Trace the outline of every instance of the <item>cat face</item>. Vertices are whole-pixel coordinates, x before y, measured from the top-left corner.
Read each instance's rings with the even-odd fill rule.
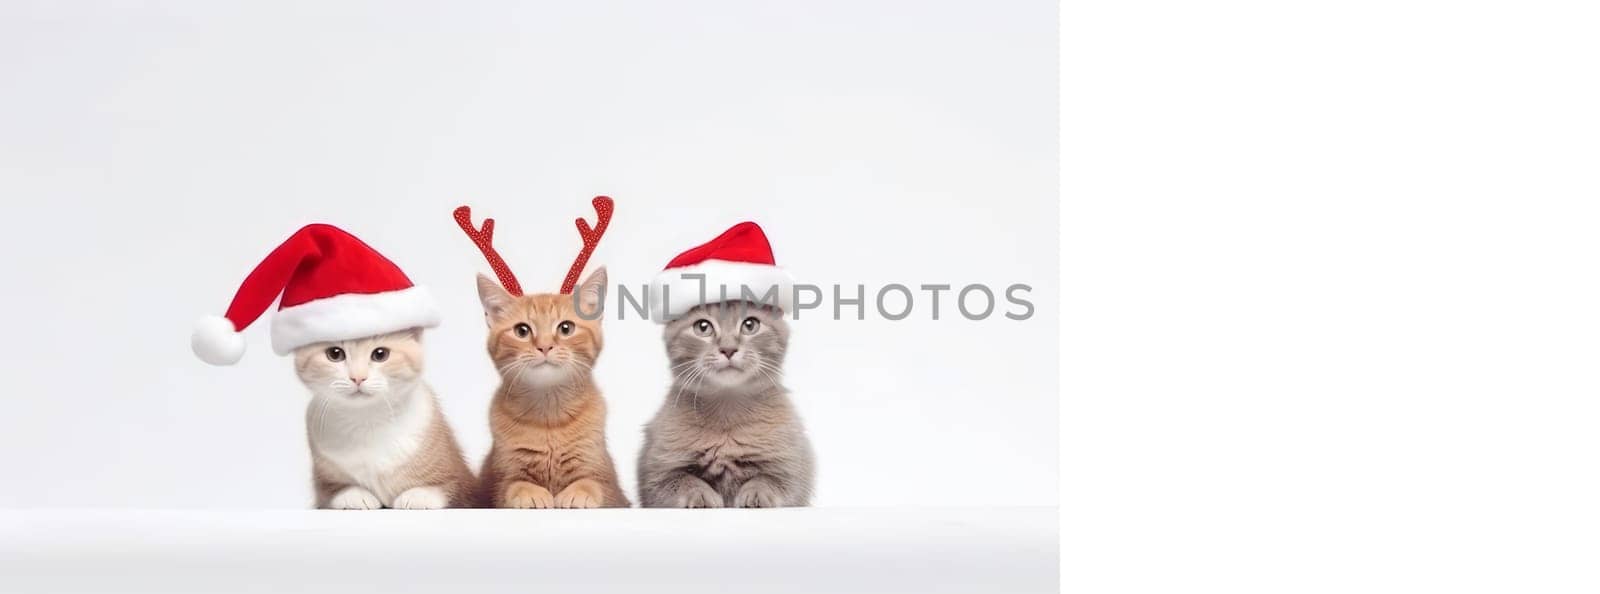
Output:
[[[575,308],[574,295],[542,294],[512,296],[495,281],[484,275],[478,275],[478,290],[485,311],[489,332],[487,348],[493,362],[507,384],[531,388],[545,388],[565,385],[577,379],[587,377],[601,350],[603,336],[599,317],[591,314],[598,311],[602,291],[608,278],[602,266],[593,272],[574,291],[584,312],[596,319],[586,321]]]
[[[673,372],[679,382],[686,383],[702,382],[719,387],[754,387],[771,383],[777,386],[787,345],[788,329],[781,312],[774,308],[749,302],[735,301],[698,306],[665,326],[664,337]]]
[[[390,334],[353,340],[319,343],[295,349],[294,354],[297,375],[304,385],[317,397],[352,406],[366,406],[390,398],[395,394],[405,394],[420,381],[422,366],[420,328]]]

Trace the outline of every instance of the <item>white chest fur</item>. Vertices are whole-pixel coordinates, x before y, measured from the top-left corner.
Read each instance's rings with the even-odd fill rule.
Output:
[[[388,395],[392,405],[386,406],[381,402],[358,408],[343,407],[336,403],[325,403],[314,397],[308,410],[308,430],[311,446],[324,461],[350,477],[357,484],[377,496],[388,507],[405,487],[393,480],[396,471],[416,455],[422,444],[434,413],[433,395],[425,388],[419,387],[411,394],[401,397]]]

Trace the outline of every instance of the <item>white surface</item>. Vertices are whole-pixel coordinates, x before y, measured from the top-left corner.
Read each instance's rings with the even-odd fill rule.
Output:
[[[0,510],[0,591],[239,592],[539,592],[548,587],[569,587],[582,592],[853,592],[929,594],[943,592],[1055,592],[1057,537],[1055,508],[918,509],[642,510],[255,511]]]
[[[1064,591],[1072,592],[1541,592],[1600,593],[1600,136],[1600,3],[1589,1],[1467,2],[1388,0],[1321,2],[1135,0],[1063,3],[1063,312]]]
[[[946,292],[937,323],[923,305],[907,320],[832,321],[814,314],[795,322],[787,376],[816,447],[819,505],[1054,504],[1056,495],[1056,211],[1054,2],[725,2],[684,4],[656,2],[258,2],[0,2],[0,194],[8,223],[0,236],[0,310],[10,312],[0,358],[8,405],[0,415],[0,467],[6,475],[0,506],[305,507],[311,499],[302,409],[308,400],[287,359],[271,356],[266,324],[246,330],[249,352],[232,368],[207,367],[189,352],[189,333],[197,316],[221,313],[246,273],[293,230],[313,220],[339,224],[382,251],[438,297],[444,323],[426,336],[427,374],[474,465],[488,448],[487,405],[497,378],[487,357],[474,275],[489,268],[450,216],[462,202],[498,222],[496,242],[526,288],[555,291],[581,244],[572,220],[594,216],[588,199],[602,193],[617,199],[617,214],[593,258],[617,282],[642,287],[676,254],[747,218],[765,226],[780,264],[806,284],[1029,283],[1038,312],[1028,323],[1004,319],[965,321]],[[610,404],[609,440],[630,493],[641,428],[665,396],[669,376],[658,325],[632,318],[606,322],[606,350],[594,369]],[[1005,477],[1005,488],[952,488],[951,476]]]

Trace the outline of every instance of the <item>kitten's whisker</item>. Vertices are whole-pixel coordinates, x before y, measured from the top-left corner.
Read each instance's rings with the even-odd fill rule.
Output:
[[[682,386],[700,370],[696,367],[688,367],[673,373],[673,385],[680,387]]]
[[[762,359],[762,362],[757,362],[757,367],[766,370],[771,371],[776,378],[782,378],[784,375],[784,370],[780,367],[778,367],[778,363],[769,363]]]
[[[689,385],[689,384],[705,374],[705,367],[696,367],[689,369],[684,373],[688,374],[676,383],[676,388],[674,402],[674,406],[677,406],[681,400],[681,396],[683,392]]]
[[[681,399],[683,384],[686,378],[681,375],[675,375],[673,385],[673,405],[676,406]],[[686,374],[692,373],[693,369],[682,372]]]
[[[325,424],[327,408],[332,400],[324,397],[322,405],[318,408],[318,412],[314,416],[316,423],[318,434],[322,434]]]
[[[758,359],[756,369],[765,375],[773,385],[774,388],[783,389],[779,380],[783,375],[782,369],[773,364],[763,360]]]
[[[701,372],[697,374],[693,379],[689,389],[692,399],[692,404],[698,409],[698,395],[704,380],[708,377],[712,370],[708,367],[701,367]]]
[[[700,368],[686,368],[683,370],[672,375],[675,383],[682,381],[693,375]]]
[[[756,371],[766,378],[773,387],[777,388],[779,385],[772,375],[768,372],[766,368],[758,364],[755,368]]]
[[[700,385],[709,373],[710,367],[708,366],[704,366],[699,369],[702,369],[702,373],[698,374],[694,379],[694,385],[691,390],[692,404],[695,410],[699,411],[698,400],[698,394]]]

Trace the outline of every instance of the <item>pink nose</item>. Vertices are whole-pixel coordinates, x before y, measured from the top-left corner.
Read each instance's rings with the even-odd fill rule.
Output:
[[[365,381],[366,377],[353,377],[349,378],[356,384],[359,385]]]
[[[728,359],[731,360],[737,352],[737,349],[719,349],[722,354]]]
[[[535,347],[541,354],[547,354],[554,346],[548,346],[546,347]]]

